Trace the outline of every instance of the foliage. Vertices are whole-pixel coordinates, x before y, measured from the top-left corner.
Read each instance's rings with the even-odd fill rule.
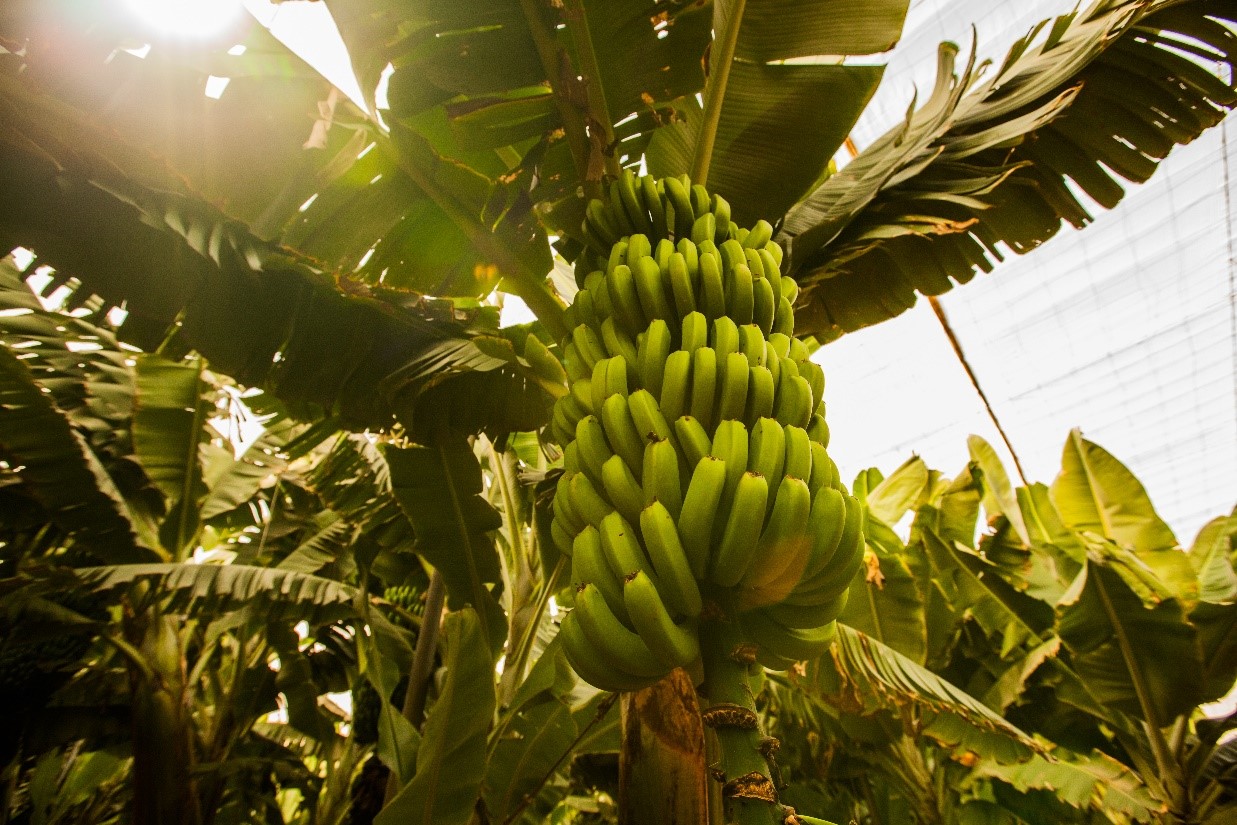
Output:
[[[615,698],[579,684],[553,638],[555,610],[573,603],[548,527],[560,453],[545,430],[553,400],[566,392],[560,339],[585,208],[624,167],[691,175],[732,202],[737,220],[774,222],[799,289],[799,334],[826,340],[901,313],[921,294],[938,294],[1090,217],[1070,185],[1110,209],[1173,148],[1215,125],[1233,103],[1232,8],[1214,0],[1105,0],[1039,26],[987,77],[942,46],[936,88],[894,129],[838,172],[830,162],[879,81],[881,67],[836,57],[879,54],[897,41],[908,3],[650,0],[464,3],[329,0],[370,108],[353,105],[252,20],[198,45],[154,36],[143,60],[128,17],[106,2],[15,0],[0,12],[0,243],[33,251],[35,266],[0,263],[0,686],[15,712],[0,741],[8,817],[35,822],[371,822],[390,786],[389,820],[607,822],[617,797]],[[1237,515],[1216,520],[1183,552],[1126,468],[1075,433],[1056,484],[1013,487],[988,446],[974,441],[972,465],[952,480],[913,459],[886,479],[869,470],[853,486],[867,504],[870,546],[832,654],[766,683],[760,706],[779,738],[787,798],[805,810],[874,822],[1220,821],[1233,816],[1231,719],[1204,721],[1196,709],[1234,682]],[[449,608],[440,652],[432,642],[438,619],[408,608],[401,594],[430,592],[444,582]],[[376,698],[378,742],[351,734],[349,701],[368,691]],[[523,298],[538,321],[500,329],[495,289]],[[403,714],[413,680],[429,693],[424,727]],[[221,100],[200,96],[209,75],[232,79]],[[387,73],[389,108],[372,105]]]

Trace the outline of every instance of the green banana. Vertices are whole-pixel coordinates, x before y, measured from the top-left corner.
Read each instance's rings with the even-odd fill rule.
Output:
[[[608,188],[609,208],[609,216],[612,222],[619,230],[620,234],[628,236],[637,231],[637,225],[624,207],[621,186],[618,180],[614,180]]]
[[[799,285],[794,279],[788,276],[784,276],[779,284],[780,288],[779,293],[781,297],[786,299],[793,308],[793,306],[799,293]]]
[[[711,344],[717,355],[718,364],[724,363],[726,355],[739,350],[739,329],[728,316],[723,316],[714,320],[712,327]]]
[[[757,250],[745,248],[744,250],[746,263],[755,280],[764,280],[768,278],[770,274],[765,271],[764,262]]]
[[[671,177],[663,178],[665,193],[673,210],[674,220],[674,230],[676,238],[686,238],[691,236],[691,230],[695,220],[695,213],[691,203],[689,193],[680,181]]]
[[[778,623],[792,630],[797,629],[808,630],[820,628],[836,620],[845,608],[850,591],[846,590],[839,594],[814,605],[804,606],[781,603],[763,608],[764,613]]]
[[[699,420],[689,415],[684,415],[675,420],[674,424],[675,436],[688,467],[694,468],[703,457],[710,455],[712,448],[711,439]]]
[[[727,273],[733,272],[736,267],[742,265],[746,265],[746,256],[742,244],[736,240],[730,238],[719,245],[719,250],[723,264],[723,271]]]
[[[644,505],[644,493],[639,483],[623,459],[617,455],[613,455],[603,466],[602,472],[603,486],[609,500],[621,515],[629,521],[635,524]]]
[[[809,427],[810,448],[812,452],[812,470],[810,485],[814,491],[832,486],[829,482],[831,460],[828,456],[827,451],[823,445],[813,437],[811,429]]]
[[[640,677],[616,670],[605,656],[604,652],[600,651],[587,640],[577,618],[569,613],[561,622],[558,635],[569,663],[580,678],[599,689],[607,691],[638,691],[659,680],[649,677]]]
[[[589,406],[599,415],[603,404],[610,394],[607,376],[609,365],[608,358],[594,364],[589,382],[589,388],[591,397]]]
[[[770,249],[771,244],[755,250],[760,259],[765,276],[772,284],[776,285],[780,288],[780,261],[776,259]],[[790,298],[792,306],[794,302],[794,298]]]
[[[765,343],[766,351],[766,358],[765,367],[772,373],[773,382],[775,387],[779,386],[782,367],[782,357],[778,355],[775,347],[772,341],[767,340]]]
[[[713,435],[710,455],[725,461],[727,468],[727,481],[723,501],[730,502],[740,478],[747,468],[749,439],[746,428],[740,420],[724,419],[719,422]]]
[[[562,525],[566,533],[573,537],[583,530],[587,523],[572,505],[568,490],[572,479],[575,474],[565,472],[560,476],[556,486],[556,493],[553,504],[554,522]]]
[[[794,334],[794,318],[792,306],[785,296],[781,296],[778,300],[778,304],[774,320],[773,327],[774,331],[790,336]]]
[[[612,572],[621,579],[637,571],[642,571],[651,577],[656,575],[638,539],[638,534],[628,521],[617,512],[611,512],[602,522],[599,528],[602,550],[608,565]]]
[[[676,248],[679,253],[683,255],[687,270],[693,284],[698,280],[700,274],[699,263],[702,247],[698,247],[690,238],[680,238],[677,243]],[[708,246],[712,246],[711,242],[708,242]]]
[[[628,398],[628,407],[639,434],[646,441],[657,439],[667,439],[671,437],[672,433],[670,426],[664,417],[653,395],[649,391],[641,389],[631,394]]]
[[[578,325],[571,331],[572,340],[581,356],[587,368],[591,371],[597,362],[608,357],[605,350],[597,336],[590,328],[584,325]]]
[[[759,279],[753,283],[753,322],[763,334],[768,334],[771,330],[776,311],[776,301],[773,287],[768,279]]]
[[[676,317],[667,299],[662,278],[662,272],[653,258],[646,255],[638,260],[632,268],[638,295],[645,318],[651,321],[655,319],[670,319]]]
[[[747,264],[743,263],[734,267],[730,273],[727,293],[727,308],[728,314],[736,324],[748,324],[753,322],[754,316],[754,288],[753,275]]]
[[[615,451],[610,448],[610,442],[606,438],[606,430],[596,416],[584,416],[575,426],[575,444],[579,447],[580,469],[596,487],[601,485],[601,468]]]
[[[592,584],[586,584],[576,592],[574,613],[586,638],[604,657],[604,661],[618,670],[638,676],[654,678],[665,674],[665,668],[637,633],[629,629],[611,610],[600,591]]]
[[[801,364],[809,359],[810,353],[805,342],[802,339],[791,337],[789,341],[788,357],[797,364]]]
[[[579,457],[579,449],[574,441],[570,441],[567,445],[563,452],[563,469],[567,472],[581,472],[581,467]]]
[[[811,580],[829,565],[841,542],[846,523],[846,512],[845,497],[841,492],[829,487],[816,488],[807,525],[807,531],[813,542],[809,562],[803,574],[803,580]]]
[[[812,413],[811,406],[811,388],[806,380],[796,374],[791,374],[787,368],[795,362],[787,361],[782,364],[783,368],[775,405],[775,417],[784,424],[805,427],[810,421]]]
[[[660,501],[670,514],[677,519],[681,511],[682,503],[682,493],[678,454],[670,440],[666,439],[652,442],[646,447],[642,474],[645,506],[654,501]]]
[[[738,328],[739,334],[739,350],[745,354],[751,366],[765,366],[766,352],[764,336],[759,327],[754,324],[747,324]]]
[[[628,238],[622,238],[611,247],[609,253],[604,274],[607,278],[611,276],[615,270],[620,265],[626,265],[627,260]],[[590,289],[597,289],[590,285]]]
[[[799,375],[808,381],[811,391],[811,405],[813,410],[823,402],[823,395],[825,388],[825,378],[823,368],[808,359],[799,364]]]
[[[827,651],[830,644],[836,636],[836,623],[831,623],[823,627],[809,630],[791,629],[779,623],[761,609],[742,614],[739,619],[746,637],[761,648],[766,648],[776,656],[795,661],[815,659]]]
[[[645,440],[637,430],[628,407],[627,399],[620,395],[611,395],[602,406],[601,420],[609,442],[614,452],[619,455],[634,473],[639,472],[642,464]]]
[[[635,344],[631,337],[617,324],[614,316],[609,316],[601,324],[602,335],[601,339],[605,349],[610,357],[622,357],[630,364],[635,364],[637,360],[637,352]]]
[[[718,364],[715,351],[707,346],[693,351],[692,378],[690,409],[691,415],[698,420],[706,430],[711,429],[717,388]]]
[[[593,199],[586,205],[586,215],[583,227],[586,233],[596,244],[599,250],[603,252],[611,247],[624,233],[619,231],[607,214],[605,205],[600,199]]]
[[[769,509],[773,506],[777,488],[780,484],[783,474],[786,441],[782,426],[778,421],[763,416],[757,420],[750,432],[748,469],[761,474],[768,480],[772,494],[769,499]]]
[[[550,426],[550,432],[557,443],[562,444],[568,443],[570,439],[571,427],[567,421],[564,405],[556,403],[552,412]]]
[[[575,511],[582,525],[586,524],[598,527],[602,520],[615,509],[598,493],[596,488],[582,472],[571,476],[568,488],[568,493],[565,497],[564,507],[567,512]]]
[[[780,332],[773,332],[768,335],[767,338],[778,358],[781,361],[789,358],[791,337]]]
[[[550,533],[555,545],[563,555],[572,556],[572,537],[563,524],[555,517],[551,522]]]
[[[800,427],[788,424],[784,429],[786,445],[783,473],[808,482],[812,476],[812,452],[810,439],[806,431]]]
[[[675,252],[669,258],[664,270],[669,280],[677,314],[682,318],[696,311],[695,288],[684,257],[681,253]]]
[[[704,315],[696,311],[684,316],[682,324],[682,336],[681,349],[690,353],[708,344],[708,322]]]
[[[663,237],[658,240],[657,244],[654,248],[653,257],[656,262],[658,267],[663,273],[667,272],[670,258],[675,252],[675,247],[673,241]]]
[[[722,270],[718,258],[712,254],[702,254],[700,258],[700,292],[698,296],[697,304],[703,311],[707,319],[711,320],[727,314],[726,293]]]
[[[710,203],[710,210],[716,217],[718,228],[729,227],[731,220],[731,207],[729,203],[719,195],[713,193]]]
[[[711,214],[711,209],[712,199],[706,188],[700,184],[695,184],[690,186],[689,193],[693,209],[697,217],[707,214]],[[708,239],[713,239],[711,233]]]
[[[589,525],[575,537],[572,554],[572,583],[578,585],[591,584],[599,590],[613,613],[624,623],[629,624],[623,594],[623,579],[615,575],[606,559],[602,546],[599,532],[594,526]]]
[[[652,254],[652,247],[650,239],[645,234],[633,233],[628,238],[628,244],[626,252],[626,262],[628,266],[632,271],[634,275],[638,261]]]
[[[703,578],[708,568],[714,524],[725,488],[727,475],[725,461],[707,455],[694,465],[678,521],[679,533],[694,576],[698,579]]]
[[[659,589],[645,573],[639,572],[627,579],[624,589],[624,596],[629,616],[637,632],[663,665],[669,668],[683,667],[693,663],[700,655],[698,639],[693,626],[675,624],[659,593]]]
[[[672,335],[669,327],[665,321],[659,318],[653,321],[645,332],[636,362],[640,383],[656,398],[661,393],[666,361],[673,346]]]
[[[628,169],[623,169],[618,179],[611,185],[613,189],[618,189],[622,206],[629,220],[636,232],[648,234],[653,234],[655,230],[637,192],[637,183],[635,175]]]
[[[659,404],[664,415],[668,421],[675,421],[688,410],[691,382],[692,353],[688,351],[678,350],[671,353],[666,360],[661,393],[659,397]]]
[[[595,412],[592,406],[593,402],[591,391],[592,386],[591,377],[584,377],[570,382],[570,394],[576,401],[587,413],[592,414]]]
[[[719,419],[743,419],[747,400],[749,376],[751,370],[746,356],[740,352],[730,352],[723,363],[721,373],[721,385],[718,397],[718,410],[717,414]]]
[[[633,273],[627,264],[620,264],[607,276],[606,284],[611,303],[621,325],[632,335],[646,327],[647,323],[641,307]]]
[[[770,242],[761,247],[770,253],[774,259],[776,265],[780,268],[783,262],[784,256],[784,250],[780,245],[774,242]]]
[[[773,228],[768,221],[761,219],[756,222],[743,242],[745,248],[757,249],[765,247],[771,240]]]
[[[674,616],[694,618],[700,614],[702,607],[702,600],[699,588],[691,570],[681,543],[674,517],[660,501],[654,501],[640,513],[639,521],[643,542],[658,577],[660,591],[667,607]]]
[[[641,176],[639,180],[641,204],[649,211],[651,232],[660,234],[666,226],[666,215],[661,195],[658,189],[656,180],[651,176]]]
[[[722,587],[732,587],[741,580],[756,553],[763,526],[768,496],[768,483],[765,477],[755,472],[748,471],[742,474],[736,487],[718,550],[708,573],[710,581]]]
[[[866,546],[863,530],[863,506],[855,497],[844,495],[846,516],[843,532],[836,549],[828,564],[813,575],[802,580],[785,600],[790,604],[809,604],[818,603],[839,593],[847,588],[864,563],[864,553]]]
[[[698,216],[693,224],[690,236],[694,243],[699,243],[705,240],[711,240],[715,237],[717,229],[717,224],[716,217],[711,213],[707,212]]]
[[[749,376],[747,396],[745,403],[744,420],[753,424],[760,419],[772,417],[775,397],[775,388],[772,375],[766,367],[760,366],[751,366],[749,370]]]
[[[748,569],[740,583],[740,610],[780,602],[792,591],[803,575],[811,550],[812,541],[805,529],[810,514],[811,494],[806,481],[785,475],[777,489],[775,502],[758,544],[757,553],[761,560],[760,564]]]

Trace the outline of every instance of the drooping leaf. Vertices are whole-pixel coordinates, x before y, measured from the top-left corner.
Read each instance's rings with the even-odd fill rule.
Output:
[[[1217,517],[1206,524],[1199,533],[1189,552],[1190,561],[1198,576],[1200,601],[1219,604],[1237,601],[1237,574],[1234,570],[1232,559],[1237,548],[1237,509],[1227,517]]]
[[[417,552],[443,574],[452,610],[470,604],[476,611],[481,632],[497,655],[506,639],[506,621],[497,599],[501,576],[498,555],[490,532],[501,527],[501,517],[481,496],[483,487],[480,464],[463,439],[450,439],[428,447],[386,448],[383,453],[390,470],[393,494],[415,528]]]
[[[1202,667],[1196,629],[1187,621],[1182,606],[1133,555],[1111,546],[1106,552],[1097,550],[1057,608],[1058,632],[1070,653],[1071,665],[1097,700],[1159,727],[1196,706],[1202,694]]]
[[[486,769],[486,735],[495,709],[494,670],[485,632],[474,611],[467,608],[448,615],[443,625],[445,678],[437,699],[429,710],[417,753],[415,774],[374,820],[376,825],[419,823],[426,825],[465,825],[472,819]]]
[[[808,668],[812,691],[844,713],[867,716],[882,711],[890,711],[900,717],[905,709],[917,709],[925,726],[922,733],[945,747],[978,753],[1003,763],[1019,762],[1042,749],[1041,745],[973,697],[892,649],[858,631],[840,624],[838,637],[830,652]]]
[[[1035,755],[1026,762],[1002,765],[982,758],[975,768],[977,773],[1009,784],[1020,791],[1037,790],[1049,791],[1059,799],[1074,807],[1127,816],[1135,822],[1158,822],[1167,808],[1140,779],[1138,775],[1116,759],[1100,752],[1084,755],[1072,753],[1064,749],[1057,749],[1046,755]]]
[[[790,211],[779,240],[791,246],[792,269],[802,285],[796,331],[825,340],[894,317],[913,306],[919,294],[936,296],[991,270],[1007,249],[1022,255],[1054,236],[1065,222],[1080,228],[1091,221],[1091,201],[1111,209],[1125,193],[1117,178],[1144,183],[1175,145],[1186,144],[1217,123],[1234,103],[1232,11],[1205,0],[1171,3],[1129,2],[1097,2],[1036,27],[1012,46],[1004,62],[982,79],[973,63],[954,75],[955,45],[942,46],[936,87],[923,105]]]
[[[30,488],[58,524],[100,559],[126,562],[151,560],[155,554],[138,544],[126,504],[111,479],[81,436],[38,384],[23,363],[8,347],[0,347],[0,450],[8,464]]]
[[[995,451],[984,439],[976,435],[969,435],[967,441],[971,460],[977,464],[983,473],[984,508],[990,522],[996,515],[1003,515],[1009,520],[1024,544],[1029,544],[1031,540],[1017,501],[1017,497],[1008,476]]]
[[[866,501],[871,515],[889,525],[896,525],[907,511],[913,507],[921,498],[929,482],[929,472],[927,466],[919,456],[914,455],[868,492]]]
[[[1078,533],[1091,533],[1111,540],[1132,550],[1142,562],[1152,568],[1167,588],[1178,598],[1188,603],[1197,597],[1197,580],[1186,556],[1179,548],[1175,537],[1167,525],[1156,513],[1142,485],[1124,465],[1102,448],[1082,438],[1079,430],[1073,430],[1065,446],[1061,471],[1051,488],[1052,499],[1066,526]]]

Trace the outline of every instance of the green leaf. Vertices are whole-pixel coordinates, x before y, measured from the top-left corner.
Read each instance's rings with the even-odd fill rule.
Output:
[[[210,437],[205,424],[215,408],[214,400],[208,394],[203,375],[204,364],[200,358],[187,362],[174,362],[157,355],[143,354],[136,357],[133,429],[134,456],[169,503],[169,517],[160,535],[173,556],[182,556],[196,536],[199,523],[199,507],[207,491],[204,483],[201,450]]]
[[[1137,822],[1158,822],[1167,809],[1133,771],[1112,757],[1097,751],[1087,755],[1076,754],[1059,748],[1046,755],[1035,755],[1025,763],[1001,764],[982,758],[974,769],[977,774],[1007,783],[1020,791],[1042,790],[1050,792],[1059,799],[1076,808],[1091,809],[1106,815],[1112,813],[1130,818]]]
[[[1071,664],[1095,699],[1160,728],[1177,716],[1191,711],[1201,700],[1203,674],[1196,629],[1187,621],[1180,602],[1162,590],[1155,594],[1156,578],[1137,558],[1112,546],[1107,552],[1095,552],[1057,608],[1058,632],[1070,653]]]
[[[485,784],[485,801],[488,814],[492,821],[504,822],[528,793],[534,792],[572,750],[579,728],[573,709],[568,700],[572,678],[559,642],[555,638],[536,660],[529,675],[518,691],[491,741]]]
[[[1154,571],[1175,596],[1188,603],[1197,598],[1197,580],[1186,556],[1179,548],[1175,537],[1167,525],[1156,513],[1143,487],[1128,469],[1102,448],[1082,438],[1079,430],[1073,430],[1065,446],[1061,471],[1051,488],[1052,499],[1066,526],[1078,533],[1091,533],[1111,540],[1131,550]]]
[[[497,601],[498,589],[502,580],[498,555],[491,532],[501,527],[501,516],[481,496],[483,488],[480,464],[463,439],[454,439],[429,447],[387,448],[382,452],[390,468],[392,489],[397,500],[415,529],[417,551],[444,576],[452,610],[469,604],[476,610],[481,632],[496,655],[506,640],[506,624],[503,612]],[[493,594],[486,584],[495,585]]]
[[[990,522],[996,515],[1003,515],[1009,520],[1024,544],[1031,544],[1031,538],[1021,512],[1014,489],[996,452],[985,440],[976,435],[969,435],[967,441],[971,459],[983,472],[983,506]]]
[[[920,664],[925,660],[927,643],[923,598],[908,562],[908,552],[894,533],[886,525],[869,516],[865,529],[868,542],[864,564],[851,582],[848,601],[839,621],[889,646]]]
[[[889,711],[900,717],[912,709],[921,715],[923,733],[944,747],[964,752],[969,750],[1002,763],[1017,763],[1044,749],[1042,745],[1008,722],[978,700],[894,650],[852,628],[839,624],[839,633],[830,653],[809,667],[809,684],[816,695],[844,713],[868,716],[881,711]]]
[[[1232,559],[1237,548],[1237,508],[1228,517],[1217,517],[1206,524],[1199,533],[1189,552],[1189,558],[1199,580],[1199,601],[1219,604],[1237,601],[1237,574],[1234,570]]]
[[[1204,684],[1201,701],[1215,701],[1226,695],[1237,680],[1237,603],[1221,604],[1200,602],[1190,614],[1189,619],[1197,630],[1202,659]]]
[[[917,456],[912,456],[876,486],[868,492],[866,502],[871,515],[888,525],[896,525],[902,518],[922,497],[929,483],[929,472],[926,464]]]
[[[7,347],[0,347],[0,447],[5,459],[50,514],[54,522],[103,560],[118,561],[148,560],[155,554],[138,545],[127,507],[115,485],[85,441],[39,385],[21,360]]]
[[[1000,68],[981,75],[973,62],[955,76],[952,44],[943,44],[935,91],[907,120],[873,143],[790,212],[778,240],[790,247],[792,272],[802,285],[795,331],[825,340],[894,317],[915,305],[918,295],[939,295],[993,268],[1008,250],[1024,255],[1055,235],[1066,222],[1079,229],[1092,221],[1092,202],[1111,209],[1125,194],[1119,178],[1138,183],[1146,181],[1169,151],[1219,123],[1236,100],[1230,11],[1203,0],[1173,3],[1096,3],[1037,27],[1014,44]]]
[[[449,614],[443,624],[445,680],[436,700],[429,710],[417,753],[416,770],[411,779],[375,819],[375,825],[422,823],[426,825],[466,825],[472,819],[486,769],[486,736],[495,708],[493,661],[483,628],[475,611],[467,609]]]

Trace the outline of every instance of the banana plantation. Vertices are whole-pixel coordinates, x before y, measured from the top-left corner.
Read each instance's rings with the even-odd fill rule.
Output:
[[[849,140],[904,29],[910,0],[326,0],[362,94],[351,100],[246,13],[218,35],[159,39],[119,0],[9,0],[0,7],[0,668],[0,823],[271,825],[731,825],[1228,825],[1237,821],[1237,713],[1206,710],[1237,682],[1237,512],[1218,512],[1196,536],[1175,536],[1131,470],[1079,431],[1065,432],[1056,478],[1026,480],[976,435],[964,466],[931,467],[919,457],[845,478],[832,457],[821,347],[990,273],[1006,255],[1029,253],[1066,227],[1082,228],[1237,106],[1237,4],[1223,0],[1098,0],[1036,26],[989,63],[964,39],[939,46],[935,83],[907,102],[903,121],[866,147]],[[528,323],[502,323],[504,303],[528,307]]]

